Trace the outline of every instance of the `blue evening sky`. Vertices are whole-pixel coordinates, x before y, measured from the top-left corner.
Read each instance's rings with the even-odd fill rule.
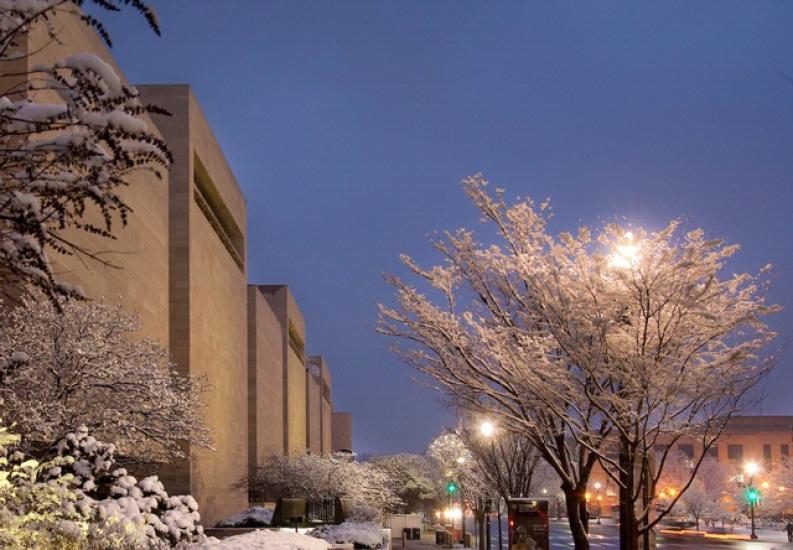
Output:
[[[257,1],[151,0],[161,19],[163,38],[156,38],[138,17],[106,18],[115,41],[114,55],[132,83],[190,83],[248,200],[250,281],[260,283],[289,283],[307,319],[308,351],[325,355],[333,371],[334,402],[338,410],[353,412],[355,449],[364,452],[420,451],[441,426],[454,423],[432,392],[411,382],[412,372],[389,354],[387,340],[373,333],[377,302],[391,299],[380,273],[399,269],[397,255],[405,251],[426,262],[434,258],[425,238],[434,230],[478,225],[478,218],[460,190],[459,180],[479,171],[509,194],[553,199],[556,229],[570,229],[616,217],[655,229],[678,215],[716,235],[744,245],[734,268],[755,270],[770,261],[778,267],[773,299],[789,308],[773,322],[786,339],[790,335],[793,255],[793,83],[780,75],[793,75],[793,3],[780,1],[548,2],[382,1]],[[793,413],[793,354],[787,352],[767,387],[766,413]]]

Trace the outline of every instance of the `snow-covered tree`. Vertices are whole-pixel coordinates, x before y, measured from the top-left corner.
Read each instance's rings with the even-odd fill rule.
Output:
[[[755,487],[760,491],[760,505],[757,510],[758,514],[767,517],[792,516],[793,512],[793,461],[787,457],[783,457],[780,461],[774,463],[773,468],[769,471],[758,474],[754,480]],[[745,487],[741,487],[736,492],[736,500],[742,504],[741,509],[746,501]]]
[[[438,480],[440,476],[438,469],[426,456],[406,453],[378,456],[371,458],[367,461],[385,473],[394,492],[402,501],[399,507],[407,513],[423,511],[431,511],[439,500],[440,496]]]
[[[210,447],[210,433],[201,417],[201,396],[207,386],[202,380],[179,375],[169,361],[167,351],[153,339],[137,337],[141,326],[137,316],[127,313],[119,306],[96,302],[64,301],[60,312],[52,302],[39,295],[24,298],[19,306],[0,310],[0,358],[15,356],[15,360],[0,360],[0,408],[6,421],[13,422],[26,439],[46,451],[82,425],[86,425],[97,438],[113,442],[127,458],[152,461],[184,456],[184,444]]]
[[[694,519],[698,531],[702,520],[716,520],[722,518],[726,512],[726,506],[729,496],[731,485],[727,468],[712,457],[706,457],[701,463],[691,482],[693,464],[691,459],[686,455],[675,453],[668,458],[664,472],[657,484],[658,493],[660,502],[667,506],[673,501],[683,487],[688,483],[688,487],[680,496],[676,503],[672,508],[671,513],[687,515]]]
[[[763,275],[733,274],[725,267],[739,247],[706,237],[700,229],[680,235],[677,220],[656,233],[609,223],[596,235],[587,227],[553,236],[548,228],[548,208],[526,199],[507,206],[501,190],[491,197],[482,177],[465,179],[465,189],[485,221],[491,223],[500,241],[488,245],[477,242],[472,231],[461,229],[434,243],[445,263],[425,269],[405,255],[402,262],[428,287],[421,289],[394,276],[388,279],[398,299],[394,307],[381,306],[381,332],[400,338],[397,350],[410,365],[431,376],[458,408],[497,417],[504,428],[524,433],[561,478],[576,549],[588,548],[583,517],[586,483],[597,460],[620,487],[621,533],[629,548],[635,548],[669,510],[656,511],[655,488],[667,458],[663,452],[653,466],[656,444],[674,445],[682,438],[694,438],[699,443],[687,487],[709,449],[731,416],[739,411],[751,389],[766,375],[772,364],[762,354],[774,335],[763,320],[779,308],[765,303]]]
[[[491,479],[483,472],[482,465],[478,462],[477,457],[467,446],[463,438],[456,432],[447,432],[438,436],[431,441],[428,450],[428,455],[434,459],[448,481],[455,482],[462,500],[472,512],[476,521],[479,531],[479,549],[483,550],[485,541],[485,523],[487,515],[501,499],[498,488],[491,483]]]
[[[34,54],[59,40],[59,31],[67,19],[75,19],[85,24],[87,33],[93,27],[110,46],[110,36],[98,18],[82,11],[83,0],[28,0],[4,2],[0,6],[0,148],[0,286],[7,293],[11,287],[37,286],[50,298],[83,296],[81,290],[55,278],[50,262],[51,254],[75,254],[107,264],[107,260],[74,237],[81,232],[113,239],[114,223],[126,224],[130,208],[117,191],[129,183],[129,176],[136,171],[150,171],[158,178],[170,163],[171,156],[164,141],[155,134],[140,116],[146,113],[161,113],[161,109],[140,103],[136,89],[127,85],[107,62],[90,53],[78,53],[49,65],[31,63]],[[156,33],[159,29],[154,12],[141,0],[93,0],[92,5],[117,12],[126,4],[141,13]]]
[[[534,472],[539,460],[539,454],[530,440],[522,434],[494,428],[494,433],[484,437],[476,425],[462,426],[457,433],[475,460],[478,472],[486,478],[488,484],[496,489],[503,500],[514,497],[540,496],[536,491],[532,492],[532,481]]]
[[[289,456],[273,455],[257,468],[252,477],[243,481],[255,500],[276,500],[280,498],[303,498],[316,501],[333,500],[338,497],[348,498],[356,505],[367,506],[377,509],[380,513],[392,509],[400,503],[385,472],[368,462],[355,462],[345,455],[322,456],[318,455],[299,455]]]

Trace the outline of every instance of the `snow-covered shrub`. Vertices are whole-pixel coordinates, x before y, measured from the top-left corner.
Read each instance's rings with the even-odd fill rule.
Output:
[[[115,468],[114,446],[97,440],[82,426],[76,433],[70,433],[57,446],[59,455],[51,460],[39,463],[6,446],[0,459],[0,548],[72,548],[105,550],[114,548],[152,550],[205,541],[196,500],[191,496],[169,496],[163,485],[155,475],[138,480],[123,468]],[[5,545],[6,539],[21,541],[17,547]],[[20,438],[10,438],[9,443],[16,445]]]
[[[115,304],[66,300],[58,308],[38,292],[21,300],[18,306],[0,311],[0,358],[5,358],[6,369],[0,360],[0,397],[3,401],[4,420],[14,424],[27,441],[51,447],[72,431],[78,437],[81,424],[87,425],[97,439],[112,442],[128,457],[156,461],[182,457],[185,443],[207,448],[211,445],[210,432],[201,416],[202,396],[207,387],[203,379],[180,375],[174,371],[166,350],[154,339],[140,338],[141,323],[138,317]]]
[[[89,506],[95,510],[98,517],[102,520],[113,517],[121,518],[140,529],[149,540],[150,545],[155,548],[168,547],[181,542],[200,542],[204,539],[197,502],[191,495],[169,496],[157,476],[151,476],[138,480],[121,467],[113,472],[116,481],[110,488],[110,496],[101,500],[89,500]]]
[[[150,546],[140,532],[130,529],[116,518],[110,518],[106,521],[92,521],[93,514],[84,510],[81,490],[75,486],[73,475],[63,471],[72,465],[73,457],[59,457],[43,462],[28,458],[12,448],[19,442],[19,438],[0,426],[0,548],[11,550],[51,549],[76,550],[112,550],[116,549],[147,550]],[[51,475],[55,471],[65,472],[58,476]]]
[[[355,548],[364,549],[378,549],[383,547],[383,531],[380,526],[372,522],[361,522],[347,521],[339,525],[325,525],[312,530],[307,533],[308,535],[322,539],[332,544],[353,544]]]
[[[267,526],[271,524],[274,511],[268,508],[258,506],[254,506],[240,513],[225,519],[217,523],[218,527],[254,527]]]

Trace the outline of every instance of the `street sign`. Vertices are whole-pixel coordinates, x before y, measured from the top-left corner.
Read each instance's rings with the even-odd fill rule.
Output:
[[[519,498],[512,498],[508,501],[508,550],[550,550],[549,499]]]

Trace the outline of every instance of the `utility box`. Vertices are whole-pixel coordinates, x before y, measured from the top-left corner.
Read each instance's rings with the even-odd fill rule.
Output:
[[[510,498],[508,502],[508,550],[550,550],[549,500],[545,499],[521,498]]]

